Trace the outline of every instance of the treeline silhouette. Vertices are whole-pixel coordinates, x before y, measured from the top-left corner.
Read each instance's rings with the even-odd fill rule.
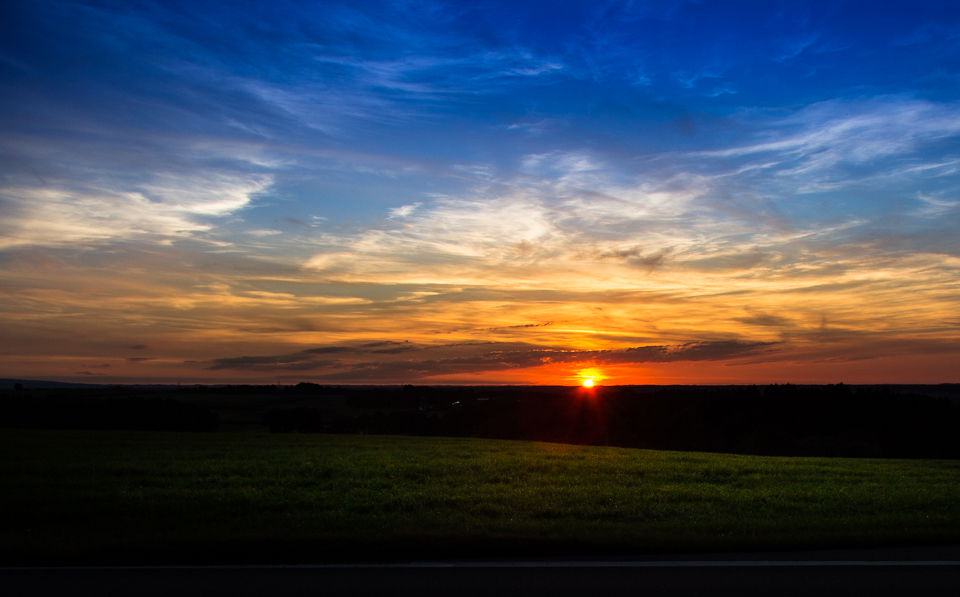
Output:
[[[220,417],[208,408],[167,398],[113,397],[75,397],[62,395],[46,397],[7,395],[0,399],[0,427],[11,428],[95,430],[191,431],[214,431],[219,427]]]
[[[234,429],[268,429],[274,432],[411,435],[492,438],[669,450],[793,456],[829,456],[960,459],[960,387],[910,387],[908,392],[875,387],[774,385],[711,387],[698,386],[565,388],[521,387],[392,386],[342,387],[302,383],[295,386],[199,386],[146,393],[120,387],[101,390],[16,391],[0,393],[0,427],[15,428],[210,431],[218,429],[221,414]],[[920,390],[954,397],[920,395]]]
[[[318,425],[321,410],[304,408],[287,414],[290,418],[311,417],[311,429],[298,429],[295,422],[286,423],[286,430],[352,433],[476,437],[671,450],[791,456],[832,456],[912,458],[960,458],[960,409],[948,399],[912,394],[899,394],[886,389],[852,389],[846,385],[802,386],[788,385],[713,388],[697,387],[642,391],[632,388],[567,389],[561,392],[544,392],[522,388],[483,390],[405,386],[401,391],[366,391],[344,397],[348,405],[395,410],[336,417]],[[301,384],[292,390],[298,394],[344,394],[344,390]],[[270,417],[278,417],[279,408]]]

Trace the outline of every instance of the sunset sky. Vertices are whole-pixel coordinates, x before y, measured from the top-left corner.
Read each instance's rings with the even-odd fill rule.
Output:
[[[575,384],[590,375],[602,384],[745,383],[960,383],[960,4],[941,2],[467,2],[3,2],[0,18],[0,377],[105,383],[502,383]]]

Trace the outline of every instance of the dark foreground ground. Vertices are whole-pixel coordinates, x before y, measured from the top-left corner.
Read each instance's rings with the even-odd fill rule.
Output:
[[[754,595],[867,595],[874,597],[893,595],[956,595],[960,580],[960,546],[943,547],[821,552],[668,556],[638,560],[555,562],[493,562],[297,567],[62,568],[0,569],[0,593],[7,595],[73,595],[77,594],[158,596],[226,594],[236,596],[278,594],[291,597],[302,595],[439,595],[478,596],[641,595],[735,595],[739,597]]]

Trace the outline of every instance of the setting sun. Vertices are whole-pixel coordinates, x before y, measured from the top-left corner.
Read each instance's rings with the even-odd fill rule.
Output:
[[[583,381],[583,386],[586,387],[593,387],[594,385],[594,380],[589,378]]]

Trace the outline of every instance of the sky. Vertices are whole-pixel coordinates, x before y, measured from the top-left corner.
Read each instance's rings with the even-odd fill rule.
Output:
[[[0,10],[0,377],[102,383],[575,384],[590,376],[600,384],[879,383],[960,383],[960,5],[946,2],[286,2],[62,2],[13,0]]]

